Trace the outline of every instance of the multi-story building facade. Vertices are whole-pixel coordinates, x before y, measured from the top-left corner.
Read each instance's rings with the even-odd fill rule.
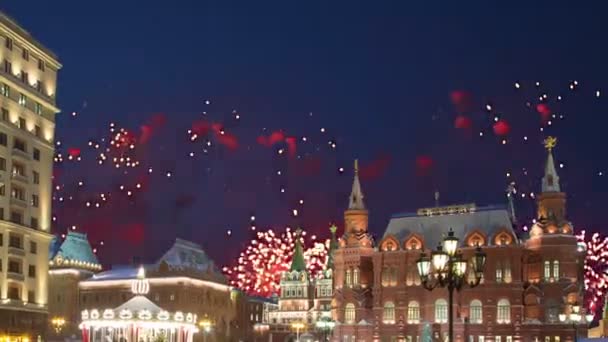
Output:
[[[469,261],[477,245],[481,246],[487,255],[486,265],[480,285],[472,289],[465,287],[454,295],[453,315],[454,319],[454,339],[458,342],[556,342],[573,341],[576,330],[571,323],[560,323],[559,315],[568,313],[577,305],[582,305],[584,252],[573,234],[573,227],[566,219],[566,195],[561,190],[551,151],[551,142],[545,168],[541,193],[537,196],[538,216],[527,237],[514,231],[507,207],[477,207],[472,204],[422,209],[415,213],[394,215],[390,220],[384,235],[377,245],[368,233],[368,216],[356,171],[349,207],[345,213],[345,231],[335,255],[333,317],[337,322],[332,341],[348,342],[377,341],[447,341],[449,309],[447,289],[439,288],[429,291],[422,287],[415,263],[423,251],[427,253],[434,249],[451,227],[460,239],[459,249]],[[586,335],[586,324],[582,321],[577,333]],[[475,276],[471,268],[466,277],[473,281]]]
[[[55,102],[57,74],[61,66],[56,56],[32,37],[29,33],[4,14],[0,13],[0,323],[0,335],[15,339],[43,339],[47,320],[47,302],[48,248],[50,243],[52,174],[54,146],[55,115],[59,112]]]
[[[152,302],[166,310],[173,312],[181,311],[196,314],[200,322],[208,322],[210,326],[194,337],[195,341],[218,342],[237,341],[242,334],[238,320],[239,294],[226,284],[224,277],[217,269],[214,263],[198,244],[177,238],[174,244],[156,263],[143,265],[150,288],[147,296]],[[136,279],[140,265],[129,265],[98,273],[87,279],[79,281],[77,289],[79,310],[102,310],[116,307],[130,299],[133,295],[131,288],[132,281]]]
[[[300,230],[296,232],[297,236],[295,244],[295,249],[290,269],[281,275],[280,286],[280,295],[278,299],[278,305],[266,314],[268,319],[264,322],[270,324],[270,333],[278,338],[287,338],[293,334],[292,323],[300,323],[304,326],[300,332],[303,336],[302,341],[309,340],[316,332],[315,324],[319,320],[325,318],[329,320],[331,316],[331,304],[333,293],[333,251],[337,248],[336,229],[334,225],[330,229],[332,236],[325,269],[319,275],[311,275],[307,270],[304,258],[302,245],[299,236]]]
[[[80,335],[79,327],[81,312],[79,303],[78,282],[88,279],[96,273],[101,271],[102,267],[89,243],[86,234],[73,231],[69,231],[63,241],[56,239],[51,244],[51,249],[49,257],[49,284],[48,291],[49,295],[48,306],[49,313],[48,340],[62,340],[66,337],[76,337]]]

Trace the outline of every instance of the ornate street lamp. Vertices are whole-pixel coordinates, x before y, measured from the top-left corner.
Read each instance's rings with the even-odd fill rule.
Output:
[[[208,318],[204,318],[199,322],[199,326],[202,328],[203,332],[203,341],[205,341],[207,340],[207,336],[211,331],[213,326],[213,322],[209,319]]]
[[[323,341],[328,341],[329,335],[335,326],[335,322],[328,317],[323,317],[317,321],[316,324],[317,329],[318,329],[323,332],[324,337]]]
[[[57,334],[60,334],[65,324],[66,323],[64,318],[62,317],[54,317],[53,319],[52,317],[51,323],[54,329]]]
[[[560,322],[565,323],[571,323],[575,331],[574,342],[578,342],[578,328],[581,323],[583,316],[580,312],[580,306],[576,305],[571,305],[571,312],[568,314],[563,313],[559,314],[559,318]],[[584,315],[585,323],[588,324],[593,321],[594,315],[588,313]]]
[[[417,268],[424,288],[431,291],[438,286],[447,288],[449,296],[448,309],[448,330],[449,342],[454,342],[453,335],[453,294],[454,290],[459,291],[465,283],[465,279],[467,271],[467,262],[458,250],[459,239],[454,236],[454,231],[450,228],[448,234],[432,253],[430,257],[425,253],[422,253],[420,258],[417,262]],[[482,251],[480,246],[477,246],[472,262],[475,276],[475,280],[468,283],[469,287],[476,287],[480,282],[483,276],[486,258],[486,254]]]
[[[299,338],[300,330],[305,328],[305,327],[304,323],[300,322],[295,322],[291,324],[291,327],[296,330],[296,342],[300,342]]]

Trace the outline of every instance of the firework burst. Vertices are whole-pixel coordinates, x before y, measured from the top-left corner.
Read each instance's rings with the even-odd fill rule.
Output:
[[[223,268],[223,272],[227,275],[231,285],[235,286],[249,294],[268,297],[275,293],[279,295],[281,274],[289,269],[295,247],[295,233],[288,228],[282,233],[276,233],[271,229],[264,232],[257,232],[256,236],[239,256],[236,265]],[[302,241],[306,246],[306,240],[311,247],[305,250],[304,256],[309,274],[315,277],[323,270],[326,264],[329,241],[319,242],[314,235],[307,239],[306,232],[302,232]]]
[[[585,247],[585,262],[584,269],[585,275],[584,279],[585,291],[585,300],[586,306],[590,312],[596,313],[599,309],[603,307],[604,299],[606,293],[608,289],[608,237],[602,237],[599,233],[595,233],[588,239],[584,230],[577,237],[580,245]]]

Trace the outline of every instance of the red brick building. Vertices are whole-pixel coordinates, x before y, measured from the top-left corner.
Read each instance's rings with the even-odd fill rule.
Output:
[[[513,230],[512,217],[506,207],[477,207],[473,204],[421,209],[415,213],[393,215],[383,237],[377,244],[368,232],[368,215],[356,170],[349,206],[345,213],[345,232],[335,253],[333,315],[337,323],[332,341],[341,342],[403,341],[414,342],[447,341],[448,299],[447,290],[439,287],[429,292],[421,286],[416,265],[422,251],[429,252],[435,248],[449,228],[453,228],[460,241],[460,250],[469,261],[476,245],[481,245],[488,258],[480,286],[472,289],[465,287],[453,295],[454,339],[458,342],[559,342],[574,341],[575,328],[571,323],[560,323],[559,314],[570,312],[575,304],[582,304],[584,254],[578,244],[571,225],[566,219],[566,194],[561,191],[550,145],[543,178],[541,193],[537,195],[538,216],[528,236],[519,235]],[[586,326],[582,322],[578,330],[579,335],[586,336]]]

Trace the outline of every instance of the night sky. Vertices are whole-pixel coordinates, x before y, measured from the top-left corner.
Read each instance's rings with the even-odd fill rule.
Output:
[[[152,261],[178,237],[195,240],[221,265],[231,262],[251,237],[250,215],[259,229],[297,224],[314,233],[325,232],[330,222],[341,224],[352,179],[352,159],[360,158],[363,188],[371,215],[370,230],[379,238],[391,214],[433,205],[435,189],[441,193],[440,203],[506,204],[507,171],[522,192],[539,191],[545,155],[541,142],[547,133],[559,138],[555,153],[563,188],[569,194],[569,217],[578,229],[601,231],[608,179],[605,137],[608,90],[605,8],[567,6],[563,1],[505,7],[490,3],[443,2],[433,6],[404,1],[364,6],[364,2],[176,1],[170,5],[167,1],[126,1],[80,2],[65,1],[3,1],[0,7],[58,55],[64,66],[59,75],[57,133],[64,155],[69,148],[80,149],[83,161],[57,164],[56,180],[74,200],[53,204],[58,218],[54,230],[61,234],[72,225],[88,233],[97,247],[103,264],[126,263],[133,255]],[[109,122],[132,131],[138,139],[137,156],[142,166],[125,174],[109,165],[95,166],[96,153],[86,142],[109,137]],[[214,145],[203,155],[203,138],[192,143],[186,130],[215,122],[238,141],[238,147],[223,145],[209,133]],[[285,141],[267,148],[255,140],[280,130],[297,140],[297,156],[277,153]],[[83,201],[102,191],[113,195],[100,209],[84,208]],[[517,197],[520,218],[533,217],[533,199]],[[128,199],[118,186],[140,182],[143,186]],[[544,121],[536,106],[542,102],[551,112]],[[142,125],[153,130],[142,142]],[[295,220],[289,213],[297,207],[301,215]],[[495,116],[508,126],[494,127]]]

